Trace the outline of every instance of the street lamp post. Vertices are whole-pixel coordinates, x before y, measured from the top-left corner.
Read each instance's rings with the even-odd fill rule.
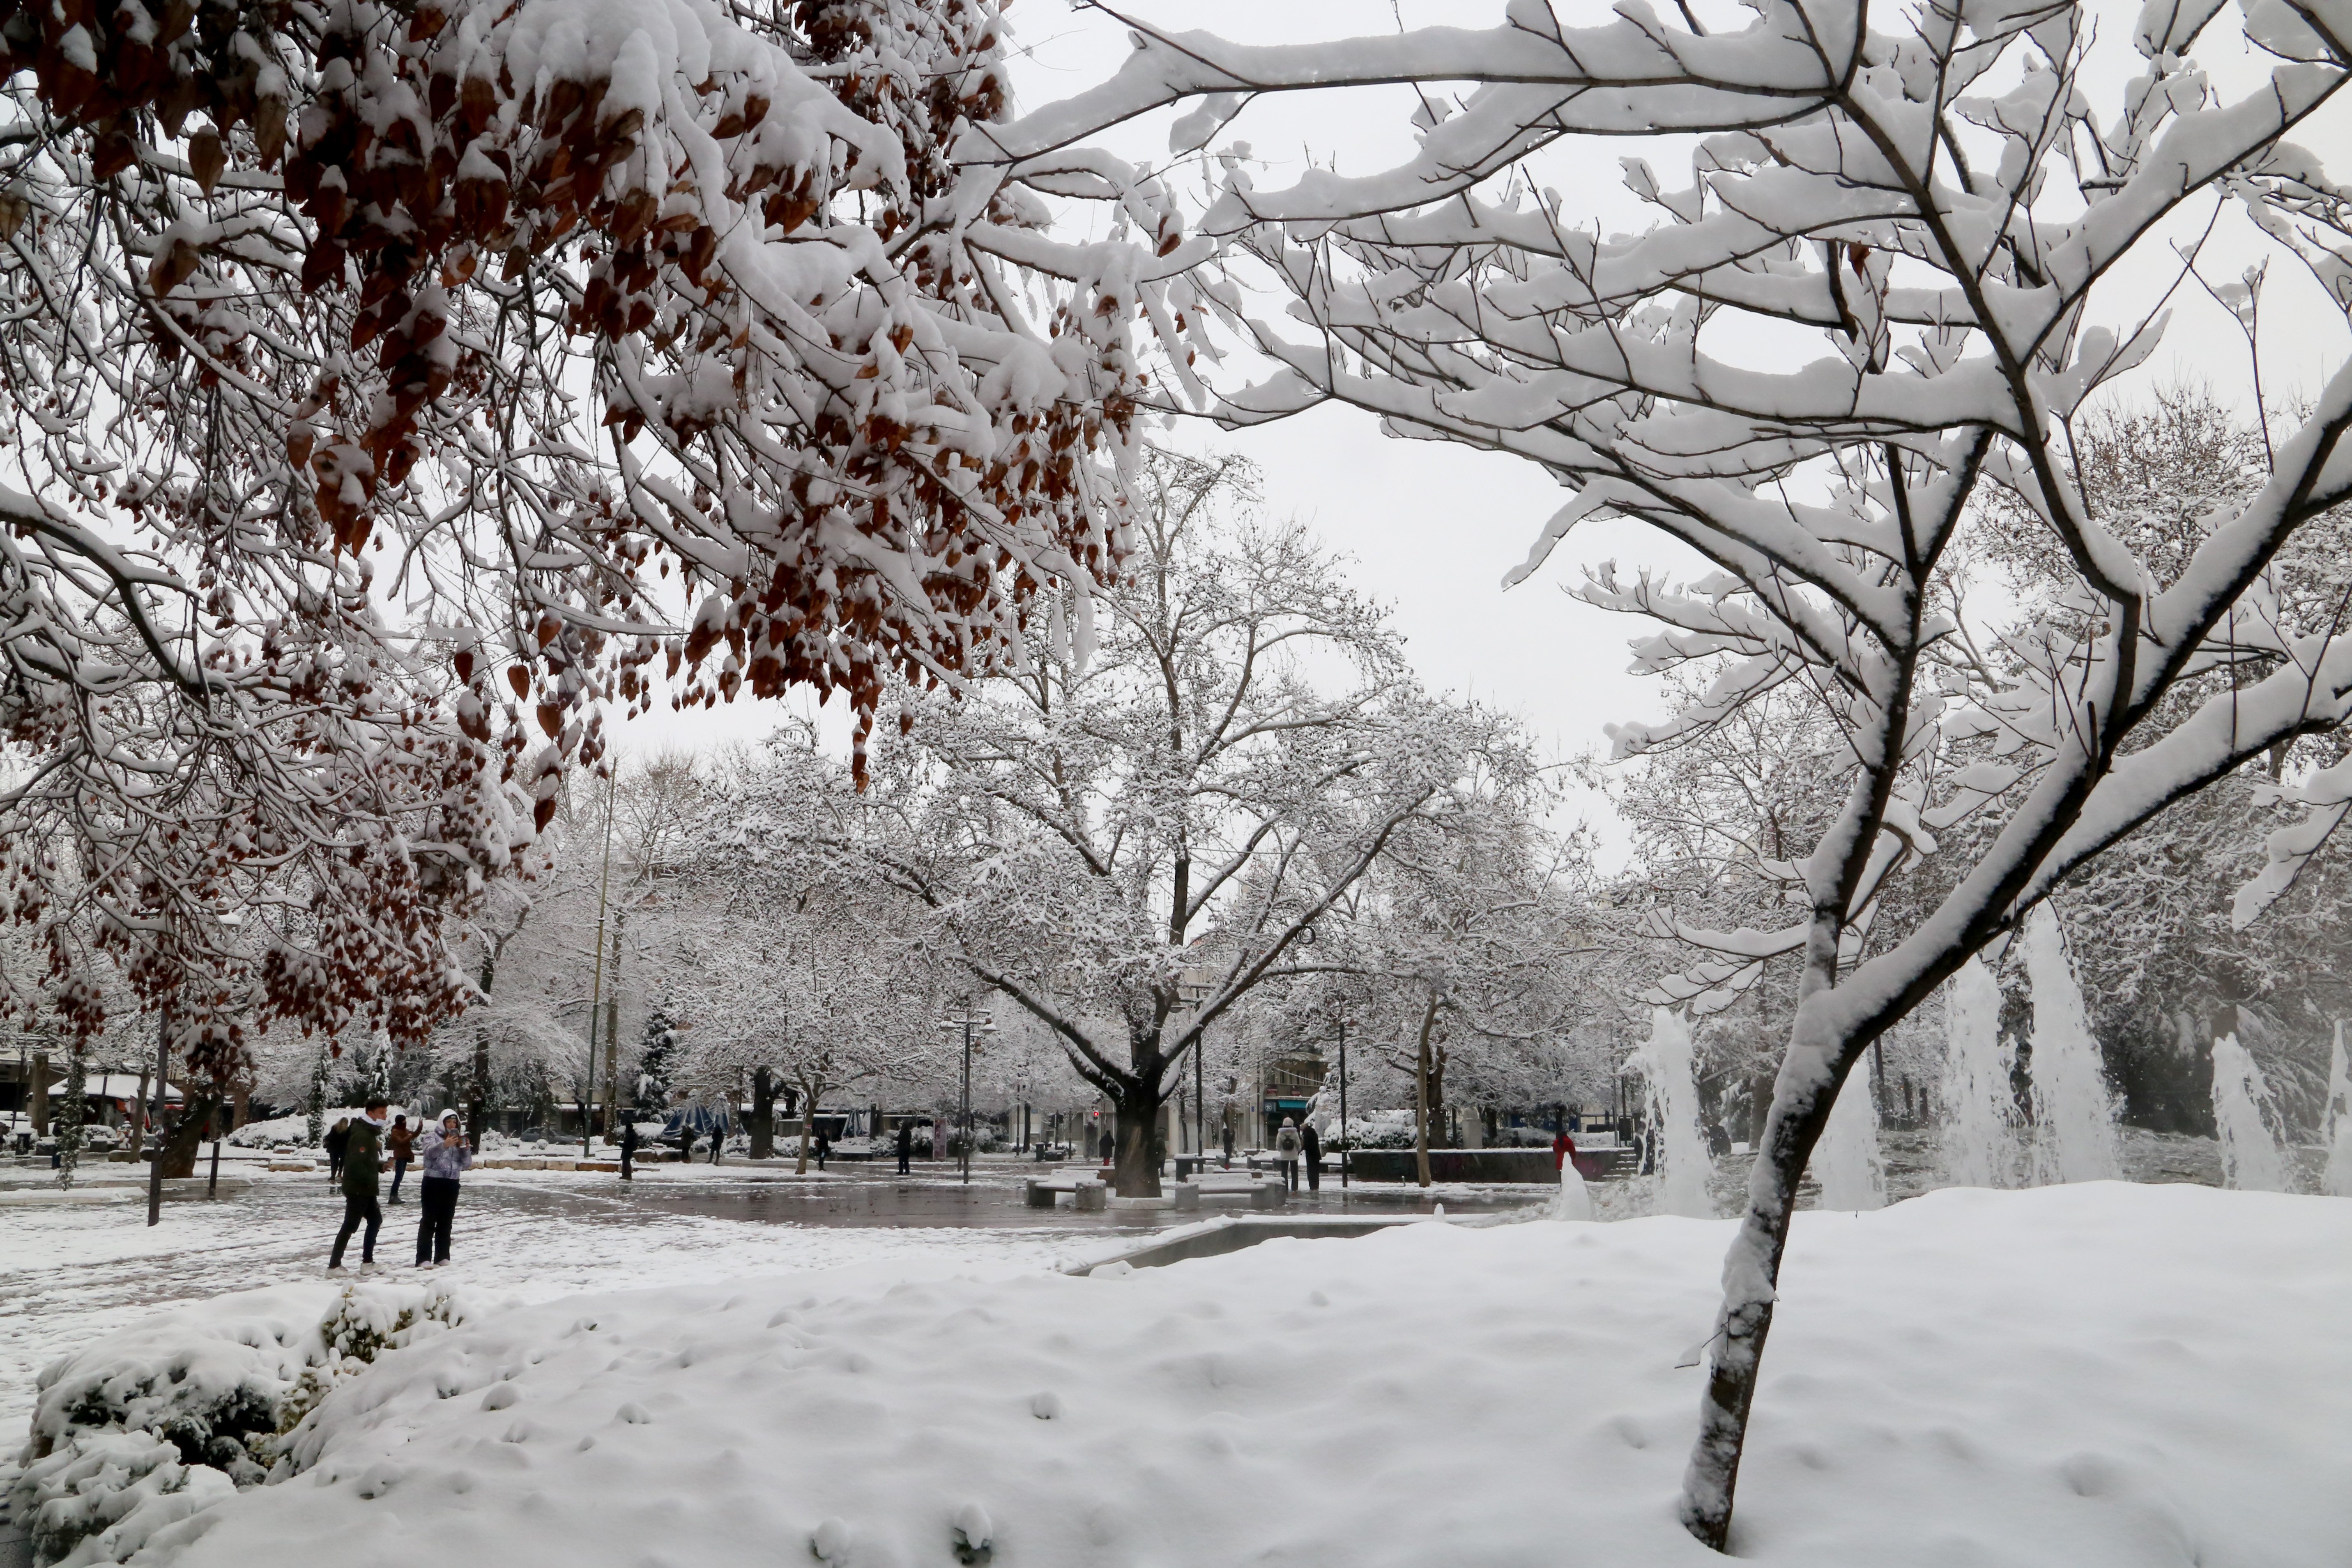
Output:
[[[938,1027],[962,1030],[962,1062],[960,1120],[961,1127],[960,1181],[969,1184],[972,1138],[971,1121],[971,1081],[974,1036],[995,1033],[995,1028],[988,1014],[973,1014],[968,1005],[961,1017],[940,1019]]]
[[[1192,1046],[1194,1065],[1193,1104],[1195,1129],[1195,1155],[1204,1170],[1206,1157],[1203,1057],[1205,1049],[1205,1035],[1196,1034]],[[1185,969],[1179,980],[1179,993],[1190,1008],[1197,1012],[1199,1005],[1214,988],[1203,968],[1193,967]]]
[[[1348,1085],[1345,1018],[1342,1015],[1338,1020],[1340,1118],[1340,1138],[1343,1143],[1349,1139]],[[1341,1150],[1341,1173],[1343,1192],[1349,1187],[1349,1149],[1344,1146]]]

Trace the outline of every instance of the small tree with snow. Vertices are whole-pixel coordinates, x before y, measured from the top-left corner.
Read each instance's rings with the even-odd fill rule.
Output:
[[[1680,931],[1738,969],[1781,953],[1798,957],[1797,999],[1726,1285],[1683,1506],[1694,1535],[1723,1547],[1798,1184],[1845,1079],[1871,1044],[2076,870],[2173,803],[2352,711],[2352,651],[2340,603],[2299,605],[2273,570],[2297,534],[2352,492],[2352,365],[2333,364],[2306,415],[2273,427],[2259,483],[2205,519],[2177,565],[2158,561],[2132,508],[2081,482],[2068,458],[2089,401],[2157,350],[2166,318],[2120,298],[2130,261],[2204,277],[2205,239],[2227,222],[2245,244],[2309,269],[2326,300],[2352,303],[2352,215],[2317,155],[2290,138],[2345,85],[2352,54],[2337,11],[2303,3],[2148,5],[2131,28],[2097,29],[2084,4],[1926,5],[1894,13],[1850,0],[1766,0],[1713,27],[1690,5],[1674,21],[1636,5],[1578,28],[1540,0],[1515,0],[1503,25],[1256,50],[1145,28],[1112,81],[973,140],[1011,168],[1156,107],[1198,98],[1174,143],[1199,147],[1256,94],[1413,83],[1418,148],[1396,166],[1350,177],[1318,168],[1285,189],[1255,189],[1239,150],[1202,226],[1286,299],[1287,314],[1251,317],[1238,286],[1220,298],[1278,374],[1223,398],[1228,417],[1270,419],[1335,400],[1375,413],[1392,430],[1529,460],[1571,492],[1538,538],[1529,571],[1583,519],[1638,520],[1706,559],[1713,570],[1686,584],[1598,570],[1580,596],[1660,625],[1635,646],[1643,668],[1694,671],[1690,698],[1667,722],[1617,731],[1628,756],[1726,722],[1785,685],[1810,686],[1837,723],[1851,777],[1835,814],[1772,868],[1802,899],[1801,919],[1776,929]],[[2010,630],[2012,666],[1990,677],[1968,667],[1946,584],[1981,496],[2014,497],[2063,566],[2072,614]],[[1680,138],[1686,182],[1628,159],[1627,181],[1656,217],[1649,232],[1609,235],[1540,189],[1539,163],[1630,132]],[[2245,913],[2287,885],[2352,806],[2352,765],[2300,783],[2310,823],[2281,833]],[[2000,827],[1968,841],[1945,892],[1906,922],[1881,921],[1888,880],[1993,806]],[[2264,80],[2229,99],[2195,57],[2211,40],[2250,52]],[[2210,280],[2216,298],[2251,323],[2263,274]],[[2200,700],[2174,698],[2220,668],[2235,678]]]

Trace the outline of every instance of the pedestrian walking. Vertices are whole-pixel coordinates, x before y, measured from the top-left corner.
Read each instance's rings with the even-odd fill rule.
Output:
[[[1576,1156],[1577,1149],[1573,1140],[1563,1126],[1556,1131],[1556,1135],[1551,1146],[1555,1156],[1555,1170],[1559,1171]]]
[[[1232,1124],[1228,1123],[1222,1129],[1223,1162],[1223,1168],[1230,1169],[1235,1148],[1235,1136]]]
[[[1304,1145],[1294,1118],[1285,1117],[1276,1138],[1275,1152],[1288,1190],[1296,1192],[1299,1185],[1299,1162]]]
[[[902,1122],[897,1132],[896,1150],[898,1174],[909,1174],[912,1151],[912,1130],[910,1122]]]
[[[330,1166],[329,1178],[331,1186],[339,1185],[342,1174],[352,1118],[339,1118],[322,1140],[322,1146],[328,1157]]]
[[[1320,1136],[1311,1120],[1299,1129],[1307,1188],[1311,1191],[1318,1191],[1322,1154]]]
[[[420,1219],[416,1246],[416,1267],[437,1267],[449,1262],[453,1220],[460,1189],[460,1176],[473,1162],[470,1143],[461,1131],[457,1110],[445,1110],[438,1124],[416,1141],[424,1166],[420,1186]],[[624,1135],[625,1165],[632,1142]]]
[[[821,1173],[825,1167],[825,1163],[830,1152],[831,1144],[829,1137],[820,1130],[815,1135],[814,1147]]]
[[[362,1268],[373,1269],[373,1250],[383,1217],[378,1197],[385,1101],[377,1100],[368,1102],[361,1118],[346,1120],[342,1158],[341,1188],[345,1200],[344,1216],[331,1253],[330,1272],[341,1271],[350,1238],[364,1226],[362,1251]]]
[[[636,1126],[633,1117],[624,1123],[620,1141],[621,1175],[625,1181],[633,1180],[633,1160],[640,1142]]]
[[[388,1201],[392,1205],[402,1203],[400,1193],[403,1176],[413,1157],[413,1148],[420,1128],[410,1128],[405,1114],[395,1116],[393,1126],[384,1138],[393,1163],[393,1181]]]

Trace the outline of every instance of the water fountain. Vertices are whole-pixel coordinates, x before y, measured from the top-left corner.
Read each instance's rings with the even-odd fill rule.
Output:
[[[1819,1205],[1822,1209],[1853,1212],[1883,1208],[1886,1198],[1885,1171],[1878,1138],[1878,1119],[1865,1068],[1857,1061],[1839,1092],[1811,1163],[1821,1187]]]
[[[1699,1123],[1697,1096],[1693,1069],[1695,1042],[1686,1020],[1663,1007],[1654,1008],[1651,1036],[1628,1064],[1641,1073],[1648,1089],[1646,1121],[1655,1170],[1654,1212],[1712,1218],[1715,1209],[1706,1186],[1713,1166]]]
[[[2256,1062],[2232,1032],[2214,1040],[2212,1096],[2221,1151],[2223,1186],[2240,1190],[2282,1192],[2287,1190],[2285,1156],[2271,1128],[2276,1114],[2270,1089]]]
[[[1549,1206],[1546,1217],[1554,1220],[1590,1221],[1596,1217],[1591,1195],[1584,1179],[1572,1160],[1565,1160],[1560,1166],[1560,1187]]]
[[[1937,1098],[1943,1122],[1937,1143],[1946,1182],[1958,1186],[2007,1187],[2015,1184],[2019,1156],[2012,1072],[2013,1058],[2000,1037],[2000,989],[1990,968],[1971,957],[1948,984],[1946,999],[1946,1053]]]
[[[2030,916],[2025,933],[2025,959],[2034,1007],[2032,1061],[2034,1178],[2039,1185],[2116,1178],[2122,1174],[2116,1127],[2117,1104],[2105,1081],[2102,1061],[2054,910],[2045,904]]]
[[[2352,1198],[2352,1064],[2348,1066],[2343,1024],[2339,1020],[2335,1026],[2328,1089],[2324,1126],[2327,1138],[2328,1149],[2322,1184],[2324,1194]]]

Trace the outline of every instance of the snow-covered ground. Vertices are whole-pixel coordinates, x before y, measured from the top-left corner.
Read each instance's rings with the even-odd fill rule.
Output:
[[[469,1325],[383,1357],[328,1397],[316,1468],[295,1482],[238,1493],[180,1561],[184,1568],[407,1563],[446,1542],[460,1561],[659,1564],[818,1561],[840,1568],[947,1563],[984,1542],[999,1568],[1150,1564],[1713,1563],[1672,1521],[1701,1373],[1674,1364],[1706,1331],[1727,1223],[1658,1218],[1615,1224],[1420,1225],[1356,1241],[1273,1242],[1240,1254],[1108,1278],[1061,1278],[991,1245],[914,1279],[890,1267],[584,1295],[478,1313]],[[1946,1191],[1867,1215],[1800,1215],[1739,1500],[1738,1556],[1805,1567],[2341,1568],[2352,1532],[2352,1204],[2316,1198],[2101,1184],[2014,1193]]]
[[[268,1176],[251,1161],[224,1163],[224,1181],[252,1179],[233,1199],[171,1202],[157,1227],[144,1226],[140,1179],[128,1166],[86,1166],[82,1192],[121,1191],[124,1203],[51,1203],[0,1208],[0,1459],[15,1452],[32,1406],[34,1380],[42,1365],[76,1346],[163,1306],[293,1280],[317,1280],[321,1304],[331,1291],[321,1273],[342,1205],[320,1174]],[[751,1223],[705,1214],[666,1214],[617,1194],[614,1177],[494,1172],[471,1176],[456,1221],[452,1265],[433,1274],[489,1306],[658,1284],[872,1264],[918,1273],[956,1268],[1035,1269],[1084,1247],[1084,1239],[1036,1227],[826,1226]],[[418,1209],[388,1206],[377,1256],[391,1272],[409,1273]],[[646,1173],[650,1183],[720,1195],[744,1191],[699,1167],[663,1166]],[[47,1172],[10,1171],[7,1190],[30,1194],[47,1187]]]

